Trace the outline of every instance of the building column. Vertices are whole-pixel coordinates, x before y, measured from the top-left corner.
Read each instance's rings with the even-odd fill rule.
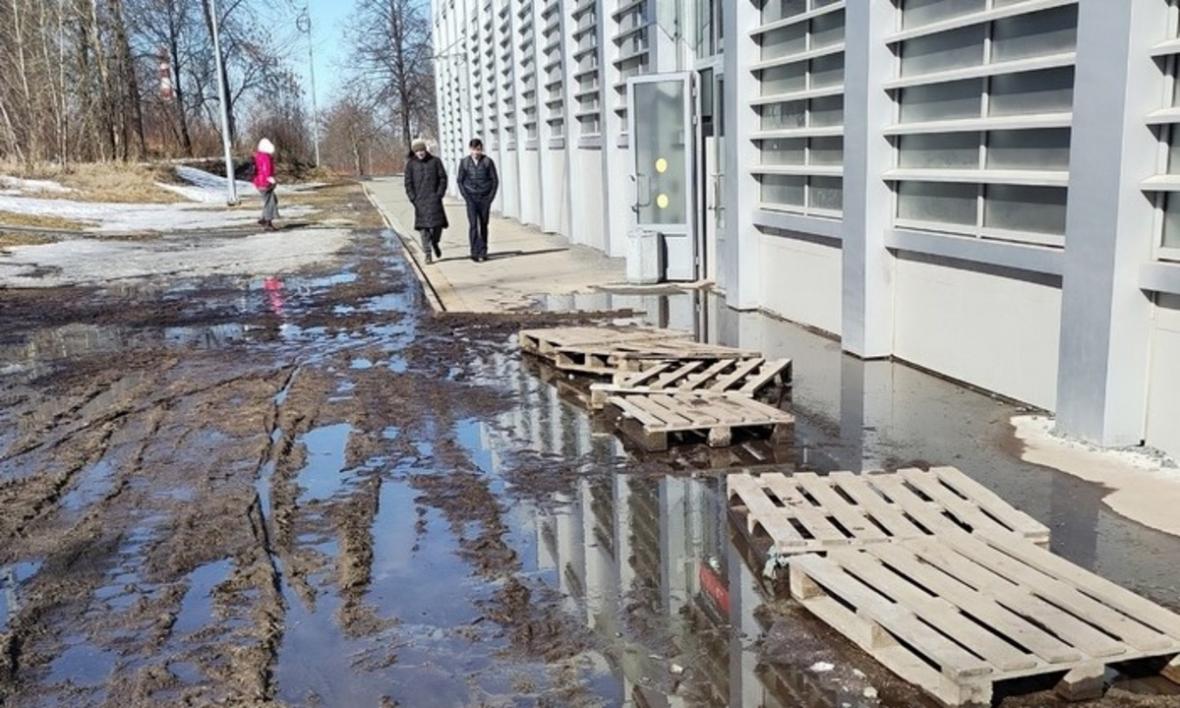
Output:
[[[726,8],[726,25],[724,35],[724,82],[725,146],[724,189],[725,228],[718,233],[717,255],[718,261],[717,275],[719,287],[725,291],[727,306],[739,309],[754,309],[760,304],[759,235],[753,223],[753,216],[760,199],[759,184],[747,167],[759,162],[758,148],[747,136],[759,129],[759,116],[747,101],[758,94],[758,81],[747,67],[758,60],[760,46],[748,33],[760,24],[760,11],[750,0],[739,0]]]
[[[1145,126],[1145,114],[1160,106],[1163,77],[1149,52],[1168,16],[1165,2],[1109,2],[1105,0],[1080,0],[1079,5],[1076,65],[1057,392],[1057,431],[1106,446],[1138,445],[1144,437],[1152,301],[1138,287],[1138,268],[1151,259],[1155,217],[1154,206],[1139,184],[1154,173],[1160,147],[1157,137]]]
[[[625,256],[627,249],[627,233],[635,222],[634,201],[634,188],[631,178],[628,120],[616,110],[622,104],[615,86],[622,81],[621,72],[615,62],[621,53],[613,38],[619,33],[619,22],[612,15],[617,3],[599,2],[599,85],[603,167],[602,175],[605,210],[603,225],[605,231],[604,246],[607,255],[618,257]],[[652,11],[649,0],[648,13]]]
[[[843,186],[844,190],[842,285],[842,348],[860,358],[886,357],[892,353],[893,321],[892,293],[893,255],[885,248],[885,234],[891,224],[892,192],[881,176],[892,164],[892,147],[883,132],[893,116],[893,100],[881,86],[893,76],[894,58],[884,38],[894,30],[896,9],[891,2],[849,2],[845,11],[844,142]]]

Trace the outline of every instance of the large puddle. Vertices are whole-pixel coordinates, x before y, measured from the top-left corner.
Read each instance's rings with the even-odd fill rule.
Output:
[[[274,560],[284,614],[269,682],[275,698],[294,704],[499,705],[524,699],[571,705],[910,706],[920,700],[803,613],[768,608],[760,570],[732,531],[725,503],[724,473],[752,464],[789,472],[878,469],[925,463],[954,465],[1052,528],[1054,552],[1180,611],[1174,568],[1180,567],[1180,540],[1131,523],[1102,505],[1102,489],[1021,461],[1012,448],[1008,420],[1017,408],[890,361],[864,362],[843,355],[835,342],[762,314],[730,311],[718,299],[697,294],[646,297],[599,295],[553,299],[550,309],[639,309],[648,324],[688,329],[700,340],[738,346],[794,360],[790,407],[798,417],[795,445],[783,450],[747,444],[726,452],[677,448],[657,461],[677,474],[654,473],[569,396],[570,390],[545,382],[533,362],[523,361],[508,338],[462,362],[444,362],[444,378],[465,377],[506,394],[506,411],[488,418],[465,416],[409,439],[402,427],[382,420],[366,431],[326,415],[292,438],[304,455],[291,480],[298,526],[281,542],[274,511],[280,492],[274,457],[285,430],[270,432],[271,449],[252,480],[271,545],[292,544]],[[50,356],[38,357],[28,345],[0,350],[0,372],[22,376],[52,362],[150,340],[178,349],[245,347],[286,357],[295,369],[271,401],[276,411],[294,404],[291,385],[311,369],[327,368],[334,382],[327,404],[347,402],[373,372],[438,376],[440,363],[409,360],[404,351],[420,332],[413,293],[388,293],[334,311],[333,315],[397,314],[398,320],[343,331],[299,324],[300,300],[320,290],[357,284],[356,271],[325,276],[251,281],[241,292],[243,311],[266,312],[282,321],[279,337],[259,338],[235,323],[208,324],[196,329],[46,333]],[[521,587],[538,607],[549,603],[587,639],[581,649],[555,663],[519,649],[532,641],[501,615],[505,596]],[[182,576],[171,641],[181,641],[219,620],[216,594],[235,574],[233,559],[212,557]],[[93,599],[109,612],[126,610],[160,581],[137,572],[146,544],[164,531],[146,523],[126,538]],[[120,671],[123,659],[105,646],[67,635],[45,672],[49,682],[96,686]],[[104,500],[117,469],[102,459],[84,467],[63,491],[59,505],[73,517]],[[37,559],[0,559],[0,635],[41,568]],[[476,498],[440,501],[430,478],[457,469],[451,450],[459,450]],[[509,573],[480,565],[479,546],[503,541]],[[184,687],[209,680],[192,663],[173,661],[170,679]],[[385,451],[354,460],[353,446],[404,444],[400,458]],[[494,504],[496,514],[459,517],[449,504]],[[410,278],[399,258],[388,257],[385,265],[402,278]],[[288,581],[296,562],[312,568],[296,585]],[[543,619],[525,625],[542,631],[557,620]],[[349,507],[365,509],[359,516],[340,516]]]

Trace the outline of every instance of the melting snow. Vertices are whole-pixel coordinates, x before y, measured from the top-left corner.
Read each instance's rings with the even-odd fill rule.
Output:
[[[69,193],[75,191],[55,181],[44,180],[23,179],[0,174],[0,194],[19,194],[25,192]]]
[[[157,232],[220,228],[253,224],[258,219],[258,211],[246,205],[232,210],[225,207],[216,208],[210,205],[97,203],[57,199],[44,199],[0,194],[0,210],[21,214],[53,216],[93,224],[88,230],[96,232]],[[281,207],[282,218],[301,217],[313,212],[310,207]]]
[[[228,184],[226,178],[190,166],[180,165],[175,168],[177,177],[189,184],[183,185],[156,183],[160,187],[195,202],[213,204],[225,204]],[[323,183],[303,183],[295,185],[280,184],[278,191],[279,195],[296,193],[323,186]],[[256,189],[250,181],[236,180],[238,195],[253,195]]]

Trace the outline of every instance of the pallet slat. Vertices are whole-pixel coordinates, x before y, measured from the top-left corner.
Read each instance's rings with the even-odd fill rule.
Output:
[[[637,442],[643,443],[642,437],[674,434],[703,436],[712,447],[731,445],[734,431],[759,431],[769,434],[772,440],[781,442],[793,429],[794,417],[780,410],[737,394],[718,395],[705,392],[668,391],[664,392],[649,391],[641,394],[629,393],[617,393],[607,396],[604,406],[616,413],[625,413],[632,408],[642,407],[647,416],[640,435],[630,435]],[[665,444],[657,438],[659,444]]]
[[[966,528],[998,534],[1014,534],[1013,529],[997,520],[997,515],[983,514],[973,497],[965,498],[951,492],[923,498],[909,485],[909,476],[925,487],[930,480],[914,476],[917,470],[886,474],[854,474],[847,472],[834,472],[825,476],[803,473],[793,475],[767,474],[754,478],[729,496],[738,498],[754,494],[755,485],[760,484],[785,502],[774,513],[802,525],[816,541],[814,550],[820,550],[831,541],[828,518],[839,524],[842,537],[855,544],[878,543],[962,531]],[[1013,510],[1007,517],[1011,523],[1019,519],[1022,531],[1018,536],[1048,541],[1048,529]],[[808,525],[815,518],[818,505],[825,520],[814,529]],[[797,554],[802,549],[794,544],[774,550]],[[995,500],[984,498],[983,502],[995,506]],[[961,488],[968,494],[974,490],[965,485]]]
[[[1060,677],[1057,693],[1072,700],[1101,696],[1103,671],[1112,663],[1168,672],[1180,650],[1180,634],[1167,631],[1128,632],[1128,627],[1177,627],[1179,616],[1063,559],[1015,533],[988,530],[978,535],[961,529],[935,536],[832,549],[822,556],[812,552],[791,558],[790,593],[808,609],[893,671],[946,704],[953,706],[991,702],[996,683],[1042,675]],[[758,481],[752,478],[741,485],[742,491],[752,492]]]

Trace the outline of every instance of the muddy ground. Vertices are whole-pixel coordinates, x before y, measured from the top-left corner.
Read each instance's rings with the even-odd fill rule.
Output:
[[[522,325],[597,321],[631,314],[433,315],[396,242],[352,187],[317,195],[322,217],[355,226],[348,247],[331,261],[297,273],[136,280],[105,287],[0,292],[0,705],[621,705],[706,705],[919,706],[917,695],[790,603],[757,601],[755,630],[734,626],[723,609],[758,585],[724,527],[713,525],[691,551],[670,551],[665,501],[675,488],[717,506],[721,467],[751,462],[695,448],[664,457],[633,457],[567,399],[548,373],[520,360],[511,337]],[[1138,695],[1119,686],[1097,706],[1177,706],[1175,696]],[[678,594],[670,574],[718,576],[726,592]],[[613,592],[573,567],[607,555]],[[570,529],[573,498],[589,498],[588,512],[599,524]],[[1048,693],[1006,700],[1005,706],[1057,705]],[[631,531],[601,532],[624,515]]]

